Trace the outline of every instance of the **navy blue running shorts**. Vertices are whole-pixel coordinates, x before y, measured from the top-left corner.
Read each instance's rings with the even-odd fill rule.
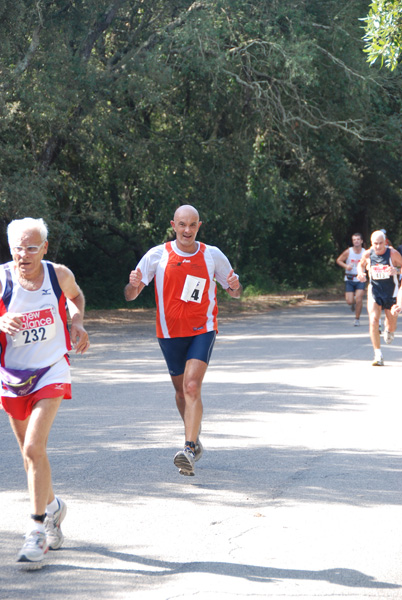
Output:
[[[355,281],[345,281],[345,292],[354,292],[359,289],[364,290],[366,285],[365,282]]]
[[[182,375],[184,373],[186,362],[191,359],[197,359],[209,364],[210,358],[216,337],[216,331],[212,331],[194,336],[171,338],[157,338],[168,367],[169,373],[172,376]]]
[[[384,309],[386,309],[390,310],[395,303],[396,305],[396,297],[384,296],[381,295],[377,293],[376,294],[373,288],[372,289],[372,296],[375,302]]]

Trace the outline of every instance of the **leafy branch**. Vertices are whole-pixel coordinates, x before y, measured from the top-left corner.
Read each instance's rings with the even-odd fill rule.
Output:
[[[367,17],[360,19],[366,22],[365,30],[366,32],[363,38],[366,43],[364,50],[368,55],[367,61],[372,65],[379,59],[382,67],[384,65],[392,71],[397,67],[400,61],[402,48],[402,4],[401,0],[375,0],[371,3],[369,13]]]

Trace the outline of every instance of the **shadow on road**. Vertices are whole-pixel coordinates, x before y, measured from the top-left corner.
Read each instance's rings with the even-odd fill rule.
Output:
[[[70,598],[69,574],[79,577],[80,572],[85,576],[80,581],[80,592],[85,598],[88,586],[92,598],[107,596],[109,587],[115,575],[119,577],[120,586],[129,586],[131,578],[136,592],[147,589],[181,574],[203,574],[242,579],[249,582],[266,584],[289,580],[300,581],[320,581],[344,587],[372,590],[400,589],[402,586],[377,580],[373,577],[357,570],[342,568],[335,568],[324,570],[309,570],[285,569],[232,562],[202,561],[189,561],[179,562],[155,559],[135,554],[113,551],[104,546],[79,544],[75,547],[69,544],[60,552],[52,553],[52,558],[57,554],[57,562],[47,564],[42,570],[24,574],[26,579],[20,578],[13,591],[16,598],[23,597],[28,592],[33,599],[37,597],[32,587],[34,578],[36,586],[51,578],[53,587],[52,594],[58,594]],[[1,533],[2,545],[7,546],[8,534]],[[98,563],[98,566],[85,566],[87,562]],[[4,552],[0,546],[0,557]],[[14,540],[9,539],[10,546]],[[78,564],[70,564],[75,560]],[[90,555],[91,561],[86,560]]]

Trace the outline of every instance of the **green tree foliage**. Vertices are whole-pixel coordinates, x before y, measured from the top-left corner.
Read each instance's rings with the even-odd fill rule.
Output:
[[[401,206],[402,172],[399,155],[401,128],[401,83],[392,73],[372,72],[364,59],[360,17],[367,9],[366,1],[235,0],[189,1],[181,0],[66,0],[54,1],[0,0],[0,181],[1,259],[8,259],[4,234],[8,220],[28,215],[45,217],[51,229],[49,257],[72,266],[92,306],[124,305],[122,290],[130,270],[149,247],[171,237],[170,219],[179,203],[192,203],[199,209],[203,223],[200,238],[225,250],[246,283],[265,289],[281,286],[321,285],[323,280],[340,275],[332,263],[355,231],[385,227],[397,237]]]
[[[399,0],[374,0],[371,4],[368,16],[364,19],[366,22],[366,32],[363,39],[367,42],[365,50],[368,54],[368,60],[370,64],[374,64],[379,58],[381,64],[393,70],[396,68],[400,60],[402,48],[402,2]]]

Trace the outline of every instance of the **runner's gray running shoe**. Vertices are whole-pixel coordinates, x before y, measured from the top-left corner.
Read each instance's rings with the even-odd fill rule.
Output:
[[[383,357],[379,358],[375,358],[373,362],[372,361],[372,366],[384,366],[384,362]]]
[[[46,515],[44,523],[46,533],[46,537],[49,549],[54,550],[59,549],[62,545],[64,540],[64,536],[61,530],[61,524],[64,519],[66,515],[67,509],[65,502],[60,499],[56,497],[56,499],[59,505],[59,509],[53,514]]]
[[[195,453],[194,451],[195,456],[194,460],[196,462],[201,459],[201,458],[203,454],[203,446],[199,438],[198,437],[195,446]]]
[[[394,332],[389,332],[386,328],[384,331],[384,335],[383,335],[385,343],[387,344],[391,344],[393,342],[394,338]]]
[[[184,450],[177,452],[174,458],[174,462],[175,466],[179,469],[179,473],[183,475],[190,476],[194,476],[194,470],[195,456],[193,452],[190,447],[185,447]]]
[[[39,531],[35,528],[25,535],[25,542],[20,552],[19,551],[17,562],[21,563],[21,568],[25,570],[34,570],[42,568],[45,556],[48,551],[48,547],[45,532]]]
[[[360,326],[360,321],[359,319],[355,319],[354,324],[355,328],[356,327]]]

